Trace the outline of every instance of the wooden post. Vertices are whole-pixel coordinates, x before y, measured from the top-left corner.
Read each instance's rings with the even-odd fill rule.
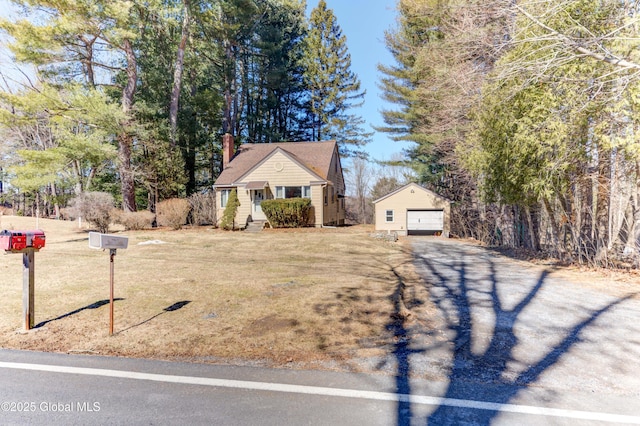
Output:
[[[34,272],[34,264],[35,258],[34,254],[35,250],[34,248],[27,248],[23,253],[23,317],[25,321],[25,330],[31,330],[34,326]]]
[[[113,335],[114,323],[114,258],[116,254],[116,249],[110,249],[110,319],[109,336]]]

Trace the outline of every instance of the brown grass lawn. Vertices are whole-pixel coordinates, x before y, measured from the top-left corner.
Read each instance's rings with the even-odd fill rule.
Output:
[[[129,237],[129,249],[119,250],[115,260],[115,334],[109,337],[109,252],[89,249],[87,231],[78,229],[77,223],[40,219],[39,226],[46,232],[47,246],[35,255],[35,329],[24,333],[22,315],[22,263],[20,254],[0,255],[0,346],[10,348],[214,362],[249,362],[263,365],[336,366],[349,367],[352,359],[388,354],[393,349],[392,323],[398,308],[397,293],[400,276],[410,293],[419,318],[427,318],[431,306],[424,286],[419,285],[402,242],[391,243],[369,238],[370,227],[287,231],[273,230],[255,234],[219,231],[204,227],[177,231],[161,229],[157,230],[121,232]],[[35,219],[3,216],[0,229],[35,228]],[[139,244],[159,239],[165,244]]]

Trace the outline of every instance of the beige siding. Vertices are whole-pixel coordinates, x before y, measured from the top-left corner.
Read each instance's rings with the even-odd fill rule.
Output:
[[[248,192],[241,187],[237,188],[237,192],[238,198],[240,205],[236,214],[236,226],[243,229],[246,225],[248,216],[251,214],[251,203],[250,196],[246,193]],[[221,198],[221,194],[222,190],[228,188],[221,188],[216,191],[216,199],[217,213],[218,227],[222,220],[225,208],[221,207],[222,203]]]
[[[245,183],[251,181],[268,181],[270,186],[275,193],[275,186],[304,186],[309,185],[309,182],[318,180],[318,177],[311,174],[306,170],[291,160],[281,152],[277,152],[258,167],[241,180]]]
[[[238,199],[240,203],[236,216],[237,225],[241,228],[245,228],[252,211],[251,208],[252,208],[250,196],[249,191],[248,191],[241,187],[238,187]]]
[[[221,194],[224,189],[220,189],[216,190],[216,211],[217,225],[218,227],[221,221],[222,221],[224,209],[222,206]]]
[[[329,225],[336,225],[344,223],[344,212],[341,208],[341,204],[338,197],[338,193],[336,188],[332,185],[328,185],[325,189],[327,197],[327,203],[324,207],[324,224]],[[323,204],[324,202],[324,196],[323,198]]]
[[[272,194],[269,196],[274,197],[277,186],[309,186],[311,181],[317,181],[318,177],[310,173],[304,168],[297,164],[284,154],[280,152],[277,152],[243,178],[241,182],[245,184],[252,181],[267,181]],[[241,227],[246,226],[247,221],[251,213],[251,201],[249,192],[241,187],[238,190],[239,200],[241,204],[240,208],[238,209],[237,220]],[[311,186],[312,205],[314,206],[314,213],[313,224],[322,223],[322,210],[317,208],[316,199],[321,196],[322,186]]]
[[[317,182],[322,179],[290,159],[287,155],[281,152],[277,152],[241,179],[240,185],[255,181],[267,181],[273,197],[277,186],[311,186],[311,196],[313,212],[311,224],[316,226],[344,224],[345,214],[343,203],[338,195],[344,195],[345,185],[338,153],[336,147],[329,172],[328,179],[332,184],[319,184],[311,185],[311,182]],[[240,203],[236,219],[240,227],[245,227],[251,212],[251,201],[249,192],[239,185],[238,190],[238,196]],[[217,191],[216,199],[217,205],[221,206],[220,191]],[[218,208],[218,218],[221,219],[224,209]],[[325,193],[327,194],[328,204],[324,205]],[[335,190],[332,198],[331,194],[331,188]]]
[[[312,224],[319,228],[323,223],[323,185],[313,185],[311,188],[311,197],[312,201],[313,215],[314,219]]]
[[[448,237],[450,230],[450,202],[416,185],[409,185],[397,193],[375,203],[375,229],[381,231],[395,231],[402,235],[406,235],[407,231],[407,210],[438,210],[442,209],[444,212],[444,224],[443,235]],[[386,222],[386,210],[393,210],[394,214],[394,218],[393,222]]]
[[[338,195],[345,195],[345,184],[337,148],[336,146],[329,171],[328,180],[334,184],[326,188],[328,201],[328,205],[324,206],[324,196],[322,201],[324,208],[324,224],[339,225],[343,225],[345,218],[345,211],[343,207],[343,203]],[[331,193],[333,187],[333,198]]]

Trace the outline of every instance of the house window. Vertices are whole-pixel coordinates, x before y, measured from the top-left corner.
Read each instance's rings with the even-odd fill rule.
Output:
[[[276,198],[311,198],[311,186],[276,186]]]
[[[222,208],[226,207],[231,190],[227,189],[223,190],[221,190],[221,206]]]
[[[385,217],[385,222],[389,223],[394,222],[394,210],[386,210]]]

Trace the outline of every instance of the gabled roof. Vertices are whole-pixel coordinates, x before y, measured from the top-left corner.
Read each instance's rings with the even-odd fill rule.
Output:
[[[420,190],[433,195],[436,197],[448,202],[452,202],[450,200],[416,183],[412,182],[402,187],[397,189],[386,195],[373,201],[374,204],[378,202],[393,196],[398,193],[408,188],[409,187],[413,187]]]
[[[292,159],[322,179],[327,180],[329,175],[332,158],[337,146],[336,141],[324,141],[320,142],[288,142],[251,144],[247,143],[240,145],[237,151],[227,166],[215,181],[215,186],[237,184],[240,179],[270,156],[277,150],[281,150]]]

